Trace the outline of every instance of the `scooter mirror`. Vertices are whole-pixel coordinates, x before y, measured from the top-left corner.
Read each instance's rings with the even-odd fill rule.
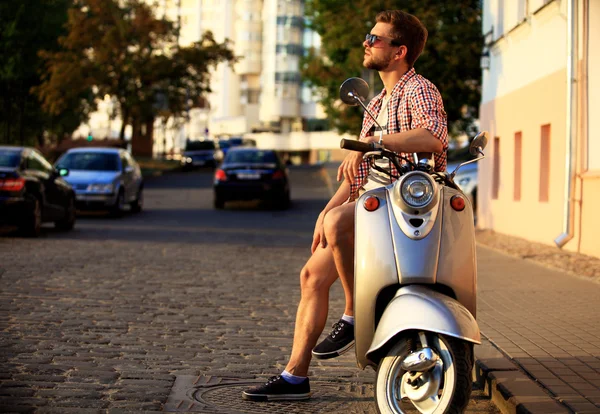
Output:
[[[366,81],[360,78],[353,77],[348,79],[343,82],[340,88],[340,97],[342,101],[346,104],[351,106],[355,106],[359,104],[358,100],[363,101],[367,99],[369,92],[369,87]]]
[[[488,140],[488,131],[482,131],[475,136],[471,142],[469,151],[471,155],[476,156],[480,155],[480,152],[487,146]]]

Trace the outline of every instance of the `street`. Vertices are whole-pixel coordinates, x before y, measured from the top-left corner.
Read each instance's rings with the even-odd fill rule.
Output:
[[[300,403],[252,403],[241,400],[240,392],[250,384],[282,372],[291,349],[295,312],[299,297],[299,272],[309,255],[314,221],[331,193],[318,167],[291,169],[292,207],[286,211],[271,210],[252,202],[231,204],[224,210],[212,209],[212,175],[208,171],[168,174],[146,180],[144,212],[117,219],[91,212],[79,217],[73,232],[62,233],[49,226],[38,240],[5,235],[0,236],[0,365],[0,411],[76,413],[142,411],[180,411],[214,413],[322,413],[373,412],[373,370],[359,371],[352,351],[337,359],[312,363],[311,375],[313,399]],[[329,321],[325,331],[341,316],[344,306],[341,285],[337,282],[331,290]],[[499,412],[480,390],[474,390],[468,413]]]

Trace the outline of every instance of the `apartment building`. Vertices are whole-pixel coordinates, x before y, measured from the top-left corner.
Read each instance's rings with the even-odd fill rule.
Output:
[[[488,157],[479,164],[478,226],[538,242],[557,245],[569,250],[600,257],[600,244],[597,238],[600,227],[596,212],[600,204],[600,118],[595,115],[600,107],[600,2],[594,0],[483,0],[483,29],[485,41],[482,62],[482,101],[480,111],[481,129],[490,131],[490,141],[485,152]]]
[[[339,143],[341,136],[335,132],[326,130],[325,114],[311,90],[302,83],[300,68],[302,56],[311,47],[319,49],[320,36],[304,27],[304,0],[146,0],[154,5],[157,17],[165,16],[179,26],[178,44],[185,46],[200,40],[204,32],[211,31],[218,42],[229,39],[234,52],[240,59],[232,68],[229,64],[221,64],[211,72],[211,91],[203,108],[190,108],[187,119],[155,120],[153,154],[178,153],[185,145],[186,139],[203,139],[243,135],[256,141],[259,147],[272,148],[292,155],[295,162],[310,162],[340,157]],[[83,125],[75,135],[87,135],[91,130],[95,135],[117,137],[121,120],[109,118],[114,104],[107,96],[87,125]],[[126,136],[130,136],[130,131],[126,128]]]

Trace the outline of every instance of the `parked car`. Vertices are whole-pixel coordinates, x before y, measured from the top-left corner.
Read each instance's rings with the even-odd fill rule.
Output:
[[[478,177],[478,163],[475,162],[461,167],[454,178],[454,182],[460,187],[463,192],[470,200],[473,206],[473,210],[476,212]],[[469,152],[467,147],[448,151],[448,159],[447,170],[450,174],[455,170],[457,166],[464,162],[475,158]]]
[[[143,207],[143,188],[144,184],[139,165],[127,151],[119,148],[109,148],[99,147],[95,148],[76,148],[68,150],[54,163],[61,174],[65,172],[64,179],[71,184],[75,190],[77,207],[81,209],[107,209],[115,216],[121,216],[129,203],[132,212],[140,212]]]
[[[184,151],[182,155],[181,162],[182,168],[185,170],[189,170],[200,167],[210,167],[215,168],[223,158],[222,153],[216,141],[212,140],[188,140]]]
[[[222,209],[227,201],[260,199],[268,202],[281,209],[289,208],[290,203],[290,188],[287,169],[275,151],[271,150],[263,150],[251,147],[235,147],[230,150],[220,166],[215,172],[214,185],[214,208]]]
[[[71,230],[75,224],[75,193],[72,188],[40,153],[33,148],[25,147],[0,146],[0,224],[15,226],[25,235],[35,237],[40,234],[42,222],[54,222],[56,227],[62,230]]]

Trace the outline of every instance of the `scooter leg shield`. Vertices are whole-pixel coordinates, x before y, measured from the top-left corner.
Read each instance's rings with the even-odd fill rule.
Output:
[[[378,351],[382,350],[388,342],[401,332],[409,330],[413,330],[433,332],[453,337],[480,345],[480,332],[477,322],[468,310],[456,300],[448,296],[421,285],[412,285],[400,288],[387,306],[377,326],[373,340],[367,354],[369,360],[376,362]]]

